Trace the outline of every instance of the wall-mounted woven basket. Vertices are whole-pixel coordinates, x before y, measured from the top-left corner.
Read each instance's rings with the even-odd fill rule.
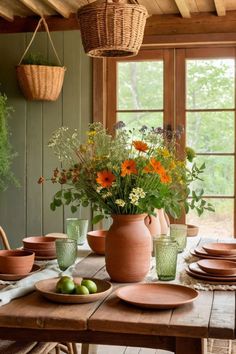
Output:
[[[54,46],[45,20],[41,18],[37,26],[33,36],[20,61],[16,68],[17,77],[19,85],[26,99],[31,100],[37,100],[56,101],[61,91],[64,79],[64,76],[66,69],[61,63]],[[31,45],[42,21],[46,29],[48,36],[56,57],[60,66],[35,65],[27,64],[21,64],[23,59]]]
[[[84,6],[78,10],[78,17],[84,49],[89,56],[96,57],[123,57],[137,55],[143,40],[144,30],[148,13],[145,7],[138,4],[136,0],[129,0],[129,3],[124,3],[119,0],[98,0]]]

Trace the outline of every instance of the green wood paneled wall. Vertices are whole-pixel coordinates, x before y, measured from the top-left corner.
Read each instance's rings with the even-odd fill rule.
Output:
[[[69,209],[60,208],[52,212],[49,206],[54,193],[59,188],[49,182],[42,187],[36,183],[40,175],[50,176],[53,168],[60,165],[46,144],[53,131],[63,125],[79,129],[81,140],[85,135],[88,124],[92,119],[92,66],[91,59],[85,55],[82,46],[79,31],[62,32],[52,33],[52,38],[60,58],[67,68],[62,92],[57,102],[34,102],[26,101],[21,92],[16,81],[15,66],[19,61],[32,34],[0,34],[0,91],[6,93],[10,104],[15,109],[11,117],[10,124],[12,134],[11,139],[14,149],[18,155],[14,160],[13,170],[21,185],[19,189],[10,185],[8,190],[0,194],[0,225],[5,229],[12,247],[20,246],[23,237],[33,235],[40,235],[52,232],[64,232],[65,217],[73,216]],[[30,50],[41,52],[50,58],[54,59],[46,33],[38,33]],[[77,214],[72,214],[76,217],[90,218],[90,209],[81,209]]]

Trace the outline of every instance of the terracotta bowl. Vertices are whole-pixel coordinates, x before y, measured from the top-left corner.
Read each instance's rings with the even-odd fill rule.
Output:
[[[23,239],[23,241],[24,249],[37,250],[55,250],[55,242],[56,238],[54,237],[36,236],[32,236],[34,237],[28,237]]]
[[[199,231],[199,227],[198,227],[194,225],[187,224],[187,235],[188,237],[192,237],[197,236]]]
[[[0,250],[0,273],[3,274],[16,274],[18,275],[27,274],[31,271],[34,262],[35,256],[34,252],[23,250]]]
[[[100,255],[104,255],[105,253],[105,239],[107,232],[106,230],[95,230],[97,231],[92,231],[87,233],[87,240],[89,245],[93,252]]]
[[[51,249],[47,250],[46,248],[46,250],[36,249],[23,248],[23,250],[34,252],[36,257],[56,257],[56,253],[55,249]]]

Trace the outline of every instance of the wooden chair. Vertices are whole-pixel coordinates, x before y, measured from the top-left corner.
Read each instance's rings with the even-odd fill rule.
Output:
[[[49,354],[54,348],[57,354],[63,353],[72,354],[78,354],[76,344],[72,343],[65,343],[65,344],[50,342],[28,342],[0,340],[0,353],[9,354]],[[0,225],[0,237],[4,249],[9,250],[11,249],[6,234]]]

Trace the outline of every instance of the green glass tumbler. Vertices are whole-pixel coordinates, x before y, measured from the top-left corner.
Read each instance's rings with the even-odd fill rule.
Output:
[[[156,269],[158,277],[159,280],[170,281],[170,280],[174,280],[176,276],[176,269],[177,261],[178,249],[177,242],[172,240],[170,237],[166,236],[167,237],[161,237],[158,239],[156,239],[154,243],[155,247]]]
[[[170,237],[177,242],[178,246],[178,252],[183,252],[186,246],[187,242],[187,225],[183,224],[170,224]]]
[[[86,239],[88,228],[88,221],[87,219],[71,218],[67,218],[66,221],[66,232],[69,238],[76,240],[79,245],[85,244],[84,243]]]
[[[77,244],[76,240],[70,239],[64,238],[66,239],[58,239],[54,242],[56,242],[56,252],[57,260],[59,268],[63,271],[67,269],[69,266],[73,265],[77,257]]]

